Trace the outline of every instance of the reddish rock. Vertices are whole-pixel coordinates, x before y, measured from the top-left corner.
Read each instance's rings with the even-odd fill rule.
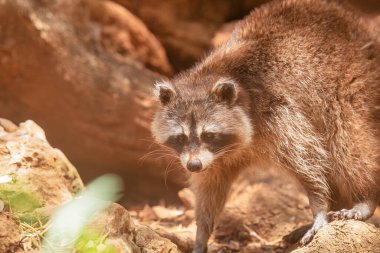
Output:
[[[124,39],[117,40],[113,37],[107,37],[104,31],[110,29],[126,36],[128,30],[121,32],[130,20],[140,25],[138,21],[119,6],[108,2],[92,2],[90,8],[87,1],[77,0],[38,1],[6,0],[0,2],[0,81],[0,115],[17,123],[30,119],[36,121],[46,132],[51,143],[61,149],[77,167],[85,181],[107,172],[113,172],[123,175],[132,197],[167,196],[170,191],[175,198],[175,193],[169,190],[174,184],[175,172],[169,175],[166,187],[164,174],[167,163],[166,159],[154,160],[147,158],[143,164],[139,159],[147,153],[151,144],[149,126],[153,111],[156,105],[151,95],[151,89],[154,81],[162,77],[145,68],[136,58],[145,57],[140,51],[132,57],[128,52],[124,55],[113,50],[123,44]],[[156,64],[156,60],[163,59],[159,52],[155,50],[159,45],[147,31],[142,29],[137,41],[142,43],[133,44],[131,50],[146,50],[146,63],[166,71],[164,65]],[[102,6],[105,11],[103,16],[95,11]],[[130,28],[131,34],[137,33],[136,28]],[[149,188],[145,187],[149,181]],[[153,50],[156,54],[150,55]]]

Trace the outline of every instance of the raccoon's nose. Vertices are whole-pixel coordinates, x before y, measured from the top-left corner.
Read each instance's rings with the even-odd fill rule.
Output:
[[[187,169],[192,172],[196,172],[201,170],[202,168],[202,164],[200,160],[198,159],[192,159],[194,160],[189,160],[187,163]]]

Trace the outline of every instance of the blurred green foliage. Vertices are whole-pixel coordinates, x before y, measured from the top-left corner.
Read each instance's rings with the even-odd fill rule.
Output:
[[[12,180],[12,181],[5,183],[0,183],[0,198],[4,203],[6,208],[17,218],[22,222],[26,223],[31,225],[37,222],[41,222],[45,223],[47,221],[47,217],[45,217],[38,212],[38,209],[43,206],[41,201],[35,192],[25,183],[20,181],[16,181]]]
[[[74,249],[79,253],[100,253],[98,252],[107,253],[118,253],[116,249],[114,247],[104,244],[104,242],[105,236],[98,232],[92,229],[86,229],[83,230],[81,234],[74,244]]]

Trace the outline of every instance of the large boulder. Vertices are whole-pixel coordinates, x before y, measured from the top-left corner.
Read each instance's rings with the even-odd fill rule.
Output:
[[[163,73],[171,72],[163,49],[159,43],[140,21],[121,6],[108,1],[60,0],[53,1],[47,0],[5,0],[0,2],[0,101],[0,115],[18,123],[31,118],[44,128],[52,144],[59,147],[79,169],[84,180],[86,181],[106,172],[115,172],[123,175],[129,188],[135,192],[132,196],[149,197],[153,195],[167,195],[173,184],[171,173],[165,186],[164,170],[167,164],[165,159],[155,160],[147,159],[142,164],[139,159],[148,152],[151,142],[149,124],[156,104],[151,95],[152,84],[161,76],[147,69],[143,64]],[[151,189],[145,188],[148,181]],[[139,177],[140,181],[133,179]]]

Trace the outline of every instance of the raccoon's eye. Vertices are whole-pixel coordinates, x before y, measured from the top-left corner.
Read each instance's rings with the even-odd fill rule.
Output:
[[[188,138],[185,134],[181,134],[177,136],[176,137],[176,141],[180,144],[182,145],[186,143],[188,139]]]
[[[203,132],[201,135],[201,139],[206,142],[211,142],[215,139],[216,135],[215,133],[209,132]]]

